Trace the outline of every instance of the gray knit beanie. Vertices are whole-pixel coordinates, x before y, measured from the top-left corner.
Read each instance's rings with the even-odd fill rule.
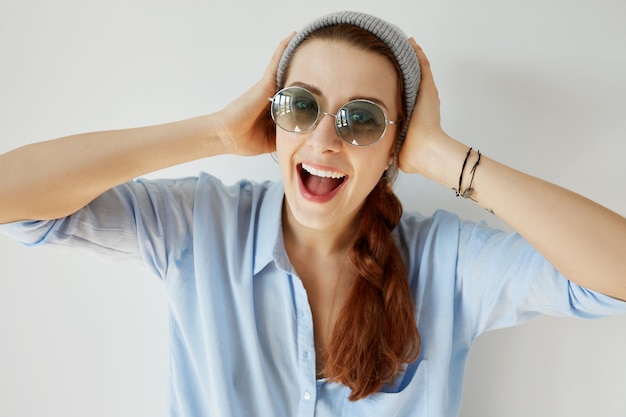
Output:
[[[416,54],[407,37],[399,28],[377,17],[363,13],[350,11],[344,11],[323,16],[313,21],[300,30],[291,41],[287,47],[280,61],[277,73],[277,86],[282,87],[284,82],[284,76],[295,51],[301,43],[305,40],[314,32],[325,27],[343,24],[350,24],[361,28],[373,34],[387,45],[393,53],[401,69],[404,93],[403,103],[406,114],[398,140],[397,150],[399,150],[405,138],[409,122],[416,100],[420,79],[420,68]]]

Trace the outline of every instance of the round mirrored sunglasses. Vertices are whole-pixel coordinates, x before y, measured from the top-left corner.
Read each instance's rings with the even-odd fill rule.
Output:
[[[384,110],[377,104],[369,100],[359,99],[348,102],[340,108],[337,114],[328,113],[321,110],[319,103],[313,94],[305,88],[299,87],[288,87],[278,91],[271,99],[271,115],[276,125],[285,131],[299,133],[306,132],[314,129],[323,116],[330,116],[335,118],[335,126],[338,134],[344,141],[354,146],[365,146],[373,144],[380,140],[384,135],[388,125],[395,125],[400,121],[388,121]]]

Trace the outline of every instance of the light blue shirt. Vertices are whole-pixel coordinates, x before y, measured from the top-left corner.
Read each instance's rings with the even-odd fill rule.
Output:
[[[407,368],[395,383],[361,401],[349,402],[347,387],[317,379],[312,316],[305,289],[289,261],[283,245],[280,214],[284,193],[281,183],[254,184],[246,181],[227,187],[205,173],[197,178],[152,181],[141,180],[116,187],[70,217],[55,221],[17,223],[0,227],[2,231],[30,245],[46,243],[68,246],[81,246],[108,256],[135,257],[163,280],[169,300],[170,335],[170,414],[177,417],[306,416],[327,417],[456,416],[460,406],[464,368],[470,347],[476,336],[488,330],[519,324],[541,314],[590,318],[626,312],[626,304],[568,282],[518,234],[509,235],[480,224],[461,221],[454,215],[440,211],[429,217],[406,212],[395,234],[403,254],[417,308],[416,318],[423,343],[419,360]]]

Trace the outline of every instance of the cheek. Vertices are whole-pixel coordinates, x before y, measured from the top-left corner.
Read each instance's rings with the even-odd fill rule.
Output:
[[[276,137],[276,150],[278,162],[282,173],[284,174],[289,171],[290,163],[294,155],[297,151],[299,145],[299,141],[292,137],[293,133],[286,132],[281,130],[277,130]]]
[[[393,160],[393,149],[395,149],[395,141],[392,136],[385,141],[378,144],[382,146],[375,146],[377,147],[369,150],[364,162],[374,176],[380,177],[387,169]]]
[[[276,136],[276,151],[280,160],[283,155],[289,153],[290,143],[286,134],[286,132],[277,129]]]
[[[367,171],[367,176],[371,187],[374,188],[375,186],[383,175],[386,170],[388,165],[387,162],[381,159],[373,163],[371,160],[364,166]]]
[[[386,155],[390,154],[383,149],[372,152],[368,152],[360,157],[358,159],[358,167],[356,167],[359,179],[357,187],[359,193],[369,194],[380,180],[388,166],[389,159]]]

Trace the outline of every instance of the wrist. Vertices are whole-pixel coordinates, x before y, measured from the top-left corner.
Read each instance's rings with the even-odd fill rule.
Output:
[[[221,112],[217,112],[209,115],[201,116],[199,121],[202,127],[201,144],[205,157],[209,157],[226,154],[231,154],[235,153],[235,146],[233,145],[233,141],[228,129],[224,124]]]
[[[424,143],[418,151],[414,153],[410,171],[416,173],[433,180],[449,189],[457,189],[459,186],[458,182],[461,171],[468,155],[468,151],[469,147],[458,141],[444,134],[436,139],[430,140]],[[465,162],[466,169],[470,162]]]

